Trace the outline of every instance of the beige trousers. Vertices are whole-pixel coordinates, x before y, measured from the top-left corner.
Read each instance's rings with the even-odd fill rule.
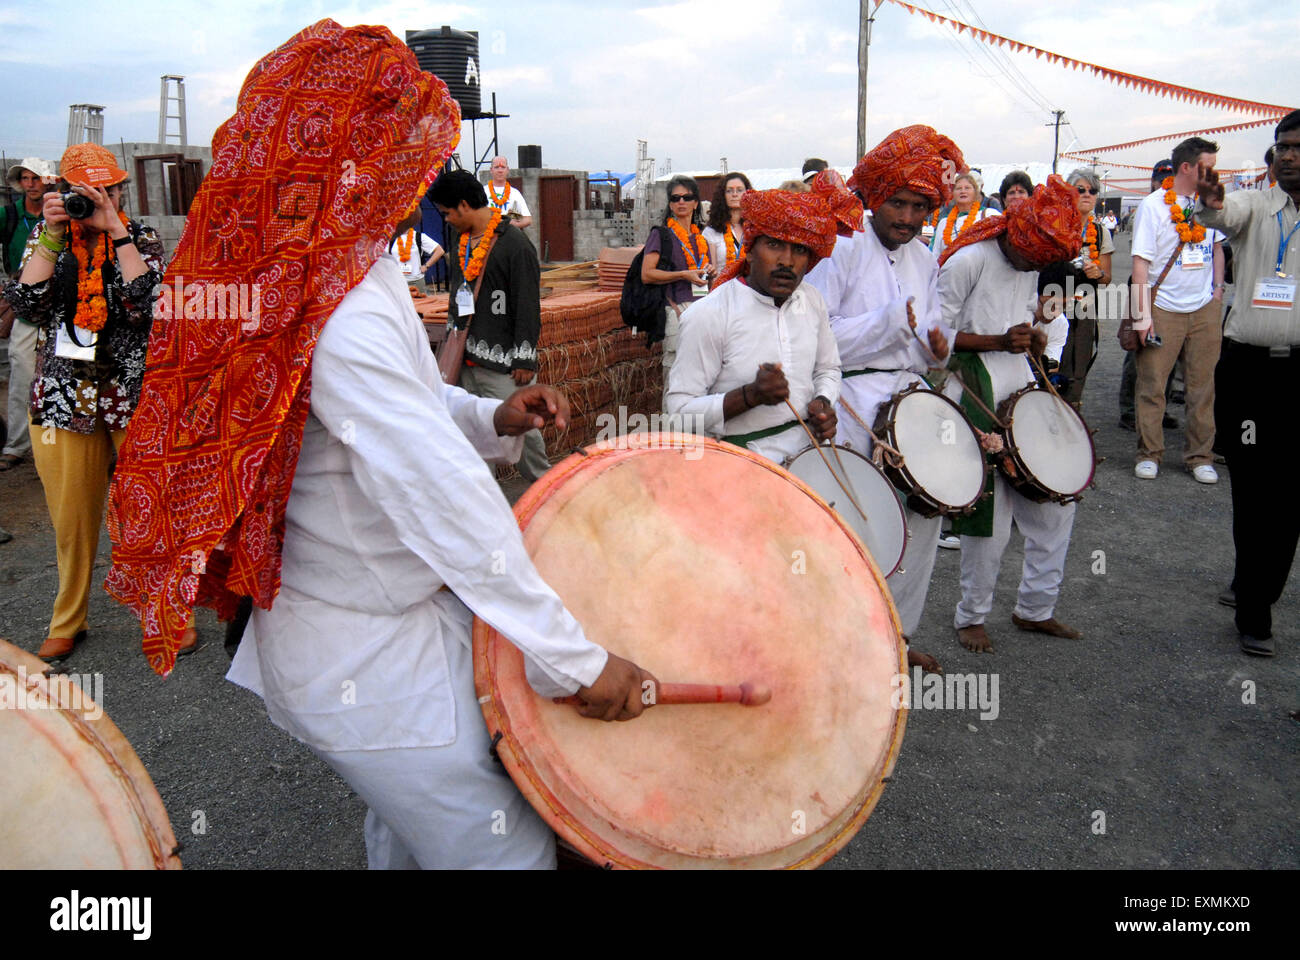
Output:
[[[1165,449],[1162,422],[1165,411],[1165,388],[1171,371],[1181,354],[1185,365],[1186,443],[1184,461],[1189,469],[1214,462],[1212,448],[1215,435],[1214,410],[1214,375],[1219,356],[1222,336],[1222,303],[1212,300],[1192,313],[1174,313],[1152,306],[1154,332],[1162,338],[1163,346],[1144,346],[1137,352],[1136,413],[1138,438],[1137,461],[1150,460],[1160,463]]]

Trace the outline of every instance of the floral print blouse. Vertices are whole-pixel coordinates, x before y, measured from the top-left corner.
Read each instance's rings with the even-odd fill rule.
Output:
[[[165,269],[164,249],[154,229],[130,219],[127,228],[145,263],[147,272],[129,283],[122,283],[115,259],[103,267],[108,320],[98,336],[95,360],[77,360],[56,356],[57,331],[75,314],[79,270],[86,268],[78,260],[85,248],[70,245],[60,254],[51,278],[36,285],[24,285],[14,278],[3,291],[17,314],[38,327],[36,360],[30,399],[30,415],[36,426],[59,428],[82,434],[95,434],[100,419],[110,431],[125,429],[140,397],[155,296]],[[26,262],[46,227],[42,220],[29,239],[24,256]]]

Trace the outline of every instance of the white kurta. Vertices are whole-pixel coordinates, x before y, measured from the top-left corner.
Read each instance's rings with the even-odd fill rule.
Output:
[[[937,285],[938,263],[923,243],[916,239],[892,251],[884,247],[869,222],[865,230],[837,240],[833,255],[819,262],[807,279],[823,294],[840,355],[843,374],[836,441],[870,457],[873,444],[868,432],[845,408],[846,402],[867,426],[873,426],[881,406],[913,383],[925,385],[922,377],[931,362],[907,323],[906,304],[910,297],[919,335],[928,342],[928,331],[938,327],[951,346],[955,332],[941,320]],[[888,580],[905,634],[910,638],[919,626],[935,560],[941,518],[925,516],[906,510],[908,541],[901,567]],[[883,372],[853,374],[867,368]]]
[[[996,580],[1013,519],[1025,537],[1025,557],[1015,613],[1024,619],[1037,621],[1052,618],[1064,569],[1076,504],[1035,503],[1016,492],[996,470],[994,474],[993,532],[991,537],[961,536],[961,597],[953,624],[959,628],[983,622],[991,609]],[[943,264],[938,283],[943,318],[960,332],[999,336],[1016,324],[1031,322],[1037,302],[1037,273],[1017,271],[1003,255],[995,238],[962,248]],[[989,375],[993,393],[993,408],[1034,379],[1026,355],[990,350],[977,354]],[[954,400],[960,401],[961,388],[951,379],[945,390]],[[1048,327],[1049,343],[1059,338],[1061,317]]]
[[[408,810],[435,793],[443,807],[428,801],[429,820],[403,837],[422,865],[477,862],[475,847],[491,840],[492,803],[514,804],[513,787],[471,770],[487,734],[481,723],[466,731],[455,718],[475,714],[468,607],[512,640],[529,657],[529,679],[545,696],[573,692],[597,679],[607,659],[539,576],[524,549],[518,526],[483,458],[517,460],[522,440],[497,437],[491,420],[498,403],[443,385],[397,264],[385,256],[342,301],[322,330],[312,361],[311,406],[287,510],[280,593],[269,611],[255,610],[227,678],[262,695],[272,720],[335,764],[376,812],[386,799]],[[465,776],[418,780],[419,763],[408,759],[434,747],[428,770],[466,770]],[[469,836],[464,821],[444,813],[449,807],[471,812],[486,832]],[[402,784],[394,778],[394,751],[401,751],[413,779]],[[448,799],[491,788],[496,795],[457,804]],[[441,848],[419,852],[419,843]]]
[[[669,413],[687,416],[709,436],[718,437],[752,433],[790,422],[792,426],[777,434],[750,442],[747,448],[778,463],[810,446],[806,433],[797,425],[785,403],[757,406],[727,421],[723,416],[724,394],[753,381],[762,363],[780,363],[789,385],[790,402],[805,420],[809,403],[819,395],[834,403],[839,397],[840,361],[822,297],[805,281],[778,309],[773,300],[738,279],[723,284],[683,312],[676,360],[669,373],[666,404]]]

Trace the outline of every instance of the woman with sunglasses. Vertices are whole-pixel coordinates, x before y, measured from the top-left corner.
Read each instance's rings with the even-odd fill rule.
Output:
[[[712,269],[711,278],[735,260],[744,258],[744,246],[743,223],[740,210],[741,197],[753,187],[744,173],[732,172],[725,175],[717,184],[709,209],[708,224],[702,235],[708,244]]]
[[[1078,207],[1082,223],[1082,249],[1079,257],[1072,261],[1073,292],[1066,290],[1066,313],[1070,323],[1070,333],[1063,352],[1059,370],[1063,383],[1062,396],[1069,402],[1080,405],[1085,381],[1098,350],[1097,289],[1111,282],[1111,264],[1114,245],[1111,233],[1094,214],[1100,192],[1100,180],[1090,169],[1080,168],[1069,174],[1068,182],[1078,193]]]
[[[642,265],[642,282],[646,284],[662,284],[667,286],[667,300],[663,357],[665,392],[668,372],[676,356],[679,315],[697,298],[706,295],[709,276],[717,271],[710,261],[708,247],[701,230],[702,223],[699,213],[699,188],[694,178],[678,174],[668,181],[666,193],[668,203],[662,225],[653,227],[645,244]]]

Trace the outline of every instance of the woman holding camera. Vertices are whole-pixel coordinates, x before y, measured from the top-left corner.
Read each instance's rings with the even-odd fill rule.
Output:
[[[1070,333],[1062,355],[1059,369],[1063,384],[1062,397],[1077,406],[1081,403],[1086,378],[1099,348],[1098,309],[1099,288],[1111,283],[1112,257],[1115,247],[1111,233],[1095,215],[1101,188],[1100,179],[1090,169],[1078,168],[1069,175],[1068,182],[1078,195],[1078,207],[1082,223],[1082,247],[1080,256],[1071,263],[1073,280],[1073,296],[1067,289],[1066,310],[1070,323]]]
[[[89,596],[113,454],[120,444],[140,394],[155,296],[164,268],[164,249],[154,230],[120,213],[124,173],[111,152],[98,144],[86,143],[68,147],[59,166],[65,192],[45,194],[42,223],[32,232],[22,273],[4,291],[18,313],[38,326],[37,353],[30,407],[33,458],[41,479],[56,536],[59,586],[47,637],[37,656],[50,662],[64,659],[87,634]]]

